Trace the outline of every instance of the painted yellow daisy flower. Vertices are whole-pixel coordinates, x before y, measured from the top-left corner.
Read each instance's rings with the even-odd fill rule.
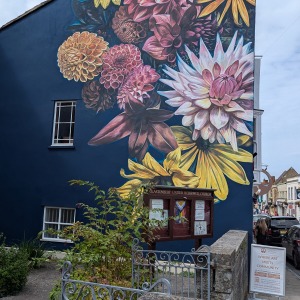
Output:
[[[221,15],[218,19],[218,23],[221,24],[222,21],[230,6],[231,5],[234,23],[238,25],[242,25],[239,22],[239,15],[240,15],[242,19],[248,27],[250,26],[249,15],[247,9],[245,5],[245,1],[246,1],[252,5],[255,6],[255,4],[256,0],[197,0],[198,5],[199,4],[205,4],[203,3],[212,2],[204,8],[201,12],[199,16],[199,17],[203,17],[208,15],[210,14],[217,9],[220,5],[226,1],[226,4],[223,11]]]
[[[121,1],[122,0],[94,0],[94,4],[96,8],[100,6],[100,5],[104,8],[102,9],[106,9],[110,4],[110,2],[111,2],[116,5],[120,5]]]
[[[192,138],[192,131],[185,127],[181,126],[172,126],[171,128],[175,136],[179,146],[184,152],[181,159],[180,166],[184,170],[195,169],[195,174],[200,178],[198,188],[211,188],[216,189],[215,194],[220,200],[226,200],[228,193],[228,187],[225,175],[234,182],[245,185],[249,185],[249,182],[242,166],[236,161],[243,162],[253,162],[253,157],[251,153],[245,150],[240,148],[235,152],[229,144],[210,143],[207,139],[206,141],[201,138],[195,141]],[[248,136],[243,136],[238,139],[238,146],[250,141]]]
[[[163,165],[160,164],[147,152],[141,164],[128,159],[128,166],[129,170],[133,172],[133,174],[126,175],[124,169],[121,169],[120,173],[122,177],[132,179],[119,188],[117,189],[121,197],[127,197],[131,190],[137,187],[143,183],[153,182],[154,184],[165,185],[172,185],[182,187],[189,187],[193,188],[198,187],[199,183],[199,177],[190,171],[185,168],[180,167],[181,163],[181,150],[182,149],[178,148],[168,154],[163,162]]]

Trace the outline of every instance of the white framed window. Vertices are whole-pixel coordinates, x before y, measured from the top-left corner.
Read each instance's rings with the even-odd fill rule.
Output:
[[[71,242],[71,240],[67,240],[60,238],[59,234],[46,232],[48,231],[47,230],[61,231],[62,230],[66,227],[74,224],[75,220],[75,216],[76,212],[74,208],[56,207],[44,207],[43,227],[43,231],[42,240],[56,241],[61,242],[59,241],[66,242]]]
[[[54,116],[53,126],[52,141],[52,146],[73,146],[74,139],[74,135],[75,113],[76,101],[55,101]]]

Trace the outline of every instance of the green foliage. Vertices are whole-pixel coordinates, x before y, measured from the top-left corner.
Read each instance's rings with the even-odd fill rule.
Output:
[[[0,298],[6,296],[15,294],[21,290],[26,283],[27,277],[29,271],[28,260],[28,253],[22,249],[17,247],[5,248],[5,240],[2,234],[0,234]]]
[[[86,223],[76,222],[74,225],[66,227],[63,232],[59,233],[60,237],[74,241],[74,246],[68,250],[65,260],[70,260],[73,266],[72,278],[75,279],[113,285],[126,286],[131,286],[131,250],[133,239],[136,238],[143,242],[150,242],[154,239],[153,230],[163,226],[162,221],[149,219],[149,209],[143,206],[142,198],[143,194],[149,187],[142,187],[131,191],[130,195],[125,199],[119,197],[116,189],[111,189],[106,193],[93,183],[79,180],[72,180],[71,185],[87,186],[90,192],[95,194],[96,207],[91,207],[83,203],[79,203],[79,207],[83,209]],[[57,292],[53,290],[53,296]]]
[[[18,246],[20,250],[25,251],[28,255],[28,263],[30,268],[38,268],[43,267],[45,263],[49,261],[50,260],[46,257],[45,256],[45,251],[43,245],[39,240],[35,239],[31,240],[23,240]]]

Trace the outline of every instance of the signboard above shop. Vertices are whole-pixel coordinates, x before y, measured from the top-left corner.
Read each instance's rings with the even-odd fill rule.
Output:
[[[213,234],[213,219],[214,189],[195,189],[165,186],[154,186],[151,190],[144,194],[144,204],[150,209],[149,218],[158,220],[165,221],[163,228],[158,229],[155,233],[157,240],[162,241],[182,239],[197,239],[205,237],[211,237]]]

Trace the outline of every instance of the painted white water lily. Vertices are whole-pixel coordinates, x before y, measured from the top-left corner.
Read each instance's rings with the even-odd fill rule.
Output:
[[[169,91],[159,91],[160,95],[167,97],[166,103],[173,107],[178,107],[175,113],[177,115],[183,115],[182,125],[186,126],[190,126],[194,125],[192,140],[197,140],[200,136],[211,143],[217,141],[221,143],[229,142],[234,150],[238,151],[237,142],[237,132],[252,136],[252,132],[247,127],[246,122],[253,122],[253,88],[254,76],[253,72],[254,58],[254,54],[250,49],[251,43],[244,45],[242,36],[237,42],[237,31],[233,37],[226,51],[224,51],[220,37],[217,35],[216,44],[213,57],[201,39],[200,41],[199,58],[186,46],[185,49],[191,63],[191,67],[178,55],[177,59],[179,71],[174,70],[166,65],[164,71],[172,79],[159,79],[164,83],[174,89]]]

